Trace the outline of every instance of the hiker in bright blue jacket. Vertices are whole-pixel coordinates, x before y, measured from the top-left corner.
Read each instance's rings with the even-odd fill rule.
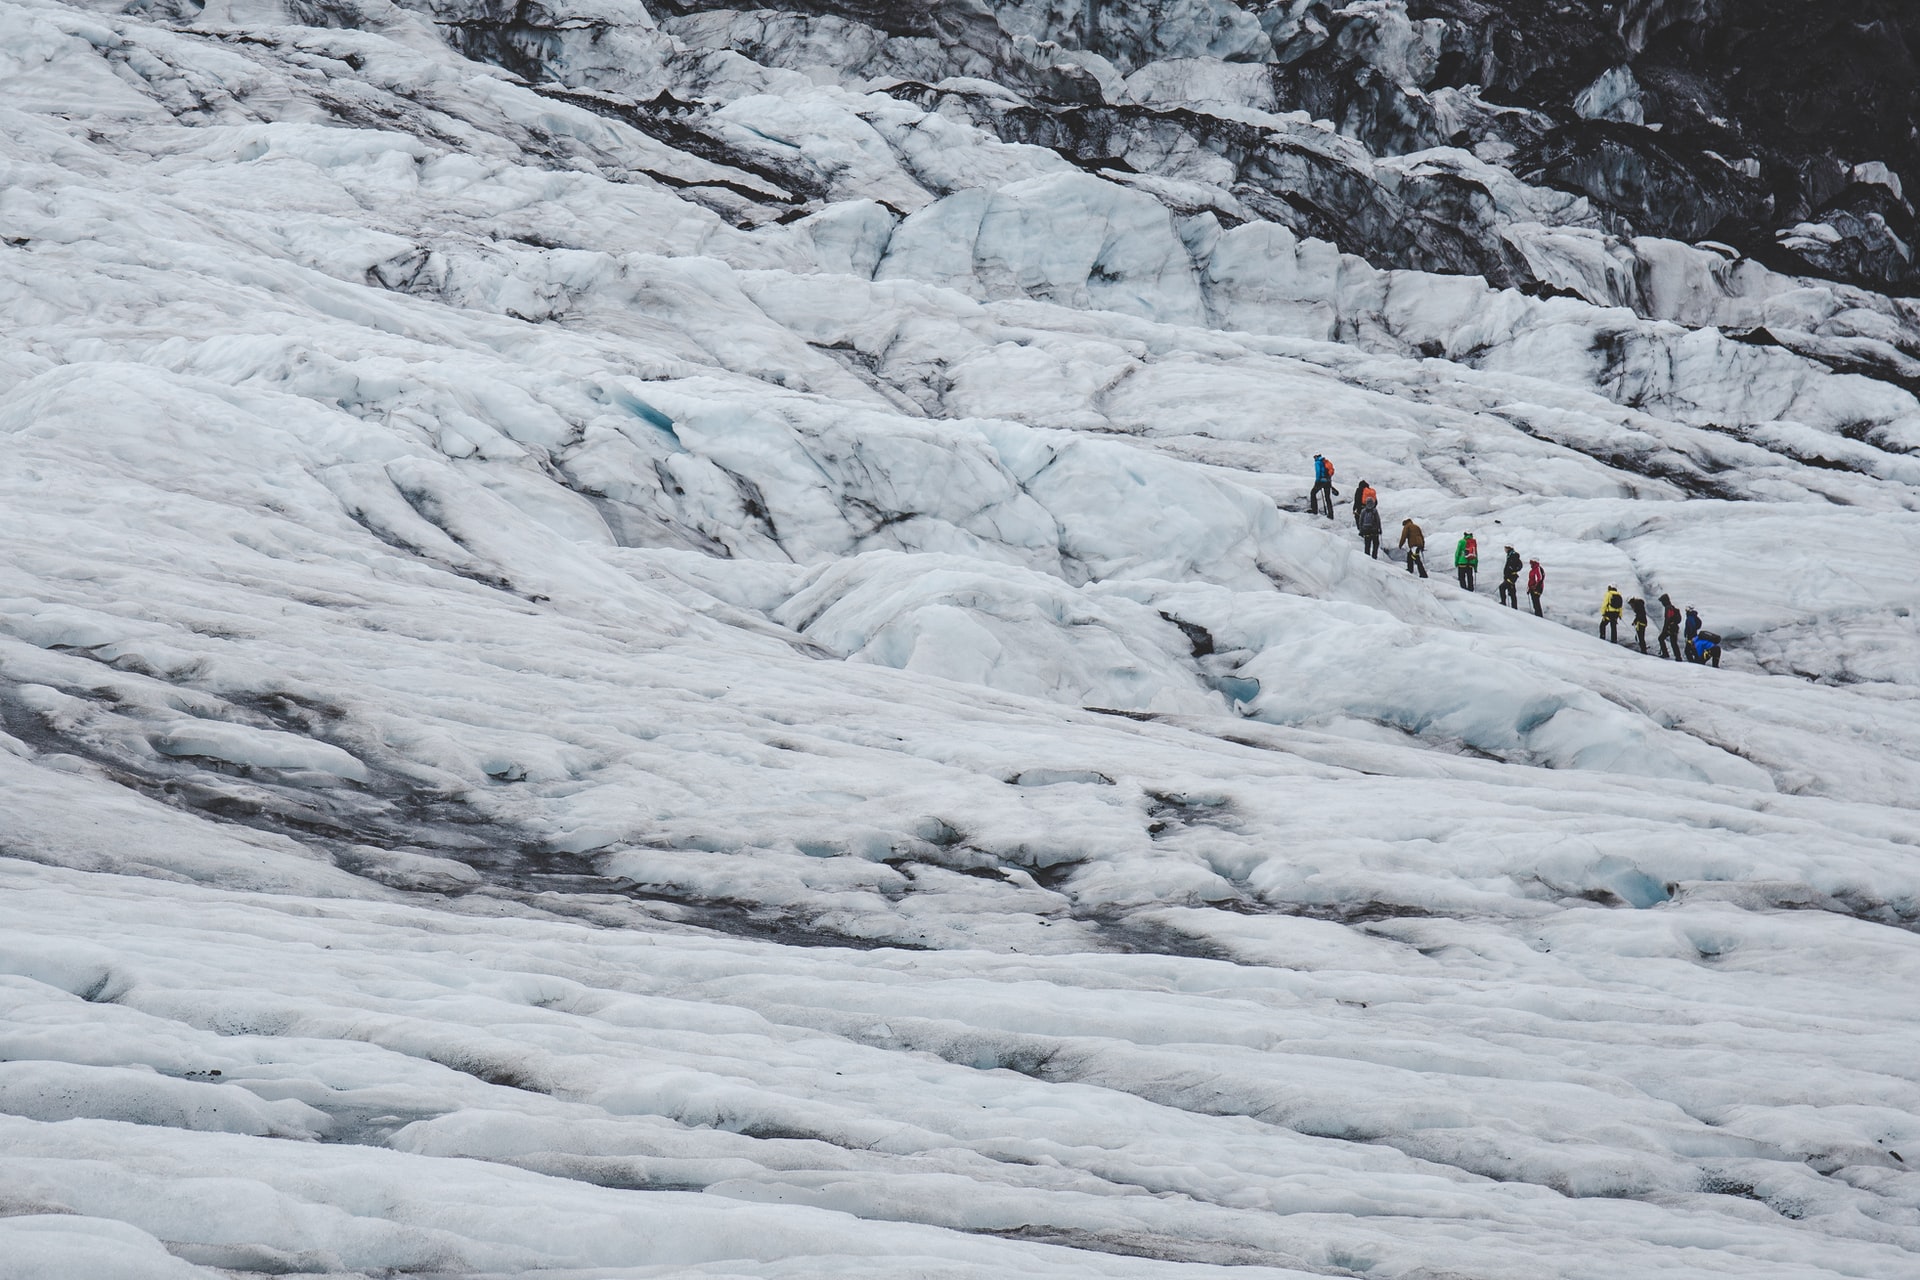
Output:
[[[1337,493],[1332,484],[1334,467],[1323,455],[1315,454],[1314,459],[1314,482],[1310,495],[1310,514],[1317,514],[1324,498],[1325,513],[1331,520],[1333,513],[1333,501]]]
[[[1701,629],[1690,642],[1692,661],[1701,664],[1709,664],[1715,668],[1719,667],[1721,654],[1720,637],[1715,633]]]

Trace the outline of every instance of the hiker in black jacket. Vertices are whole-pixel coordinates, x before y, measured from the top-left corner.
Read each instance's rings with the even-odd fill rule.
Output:
[[[1658,598],[1663,608],[1662,628],[1658,635],[1661,657],[1679,661],[1684,659],[1680,631],[1682,616],[1680,609],[1673,604],[1668,594],[1662,593]]]
[[[1518,578],[1523,566],[1522,559],[1512,545],[1506,545],[1502,580],[1499,590],[1499,601],[1517,609],[1518,605]]]

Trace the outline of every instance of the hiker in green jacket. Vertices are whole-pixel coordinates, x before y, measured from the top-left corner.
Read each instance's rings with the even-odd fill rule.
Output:
[[[1473,533],[1469,531],[1462,536],[1456,547],[1455,564],[1460,586],[1469,591],[1474,591],[1474,577],[1478,562],[1477,545]]]

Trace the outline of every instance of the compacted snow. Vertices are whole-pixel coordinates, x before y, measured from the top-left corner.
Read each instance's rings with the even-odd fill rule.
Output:
[[[1277,29],[1224,2],[1143,26],[1128,58],[1078,51],[1047,6],[999,6],[998,36],[894,35],[836,16],[560,4],[511,20],[487,6],[0,3],[0,1269],[10,1280],[311,1274],[460,1276],[1913,1277],[1920,1264],[1920,401],[1920,308],[1677,243],[1614,236],[1578,202],[1452,147],[1378,158],[1330,125],[1264,101],[1247,52]],[[1472,178],[1486,235],[1574,297],[1367,262],[1265,217],[1238,159],[1152,131],[1172,119],[1260,136],[1269,182],[1304,155],[1403,201]],[[1722,670],[1661,661],[1593,634],[1607,585],[1696,607],[1727,643]],[[1030,139],[1047,84],[1127,105],[1132,161],[1093,171]],[[1362,555],[1343,501],[1363,478],[1428,534],[1430,580]],[[1547,565],[1546,618],[1493,602],[1505,544]],[[1336,519],[1305,514],[1314,452],[1339,466]],[[1478,593],[1453,584],[1452,544],[1472,529],[1482,550]]]

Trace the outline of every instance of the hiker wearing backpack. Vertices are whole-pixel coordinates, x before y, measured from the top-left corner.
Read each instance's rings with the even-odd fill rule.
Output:
[[[1456,547],[1455,562],[1459,585],[1464,589],[1470,592],[1474,590],[1474,578],[1478,563],[1477,544],[1473,534],[1469,531],[1462,536]]]
[[[1399,546],[1405,549],[1407,570],[1410,574],[1416,571],[1422,579],[1427,578],[1428,574],[1424,564],[1424,535],[1422,530],[1410,517],[1403,520]]]
[[[1628,600],[1627,604],[1633,615],[1632,623],[1638,648],[1643,654],[1648,652],[1645,634],[1648,623],[1646,604],[1642,598],[1635,597]]]
[[[1369,498],[1362,508],[1359,517],[1359,530],[1365,551],[1371,558],[1378,559],[1382,530],[1382,525],[1375,499]]]
[[[1680,661],[1683,657],[1680,630],[1682,618],[1681,612],[1672,602],[1668,594],[1662,593],[1658,598],[1663,607],[1662,628],[1658,636],[1662,657]]]
[[[1692,661],[1701,664],[1710,664],[1716,669],[1720,666],[1721,648],[1721,637],[1715,633],[1701,629],[1691,641]]]
[[[1326,517],[1332,519],[1334,498],[1338,495],[1333,486],[1334,465],[1322,455],[1316,454],[1314,458],[1314,483],[1310,492],[1310,514],[1318,514],[1323,498]]]
[[[1538,559],[1530,560],[1527,588],[1534,614],[1538,617],[1543,615],[1541,600],[1544,589],[1545,577],[1544,570]]]
[[[1685,624],[1683,632],[1685,644],[1683,650],[1688,661],[1696,662],[1700,661],[1693,643],[1703,627],[1701,620],[1694,607],[1688,607],[1685,612]]]
[[[1603,595],[1603,606],[1600,627],[1600,636],[1604,639],[1608,639],[1610,630],[1613,642],[1618,643],[1618,625],[1624,606],[1624,599],[1616,587],[1610,584]]]
[[[1511,544],[1505,546],[1505,557],[1502,582],[1499,589],[1499,601],[1517,609],[1518,595],[1517,581],[1522,567],[1522,559]]]
[[[1369,483],[1363,480],[1356,491],[1352,505],[1352,511],[1356,529],[1360,526],[1362,512],[1366,504],[1377,499],[1377,495]]]

